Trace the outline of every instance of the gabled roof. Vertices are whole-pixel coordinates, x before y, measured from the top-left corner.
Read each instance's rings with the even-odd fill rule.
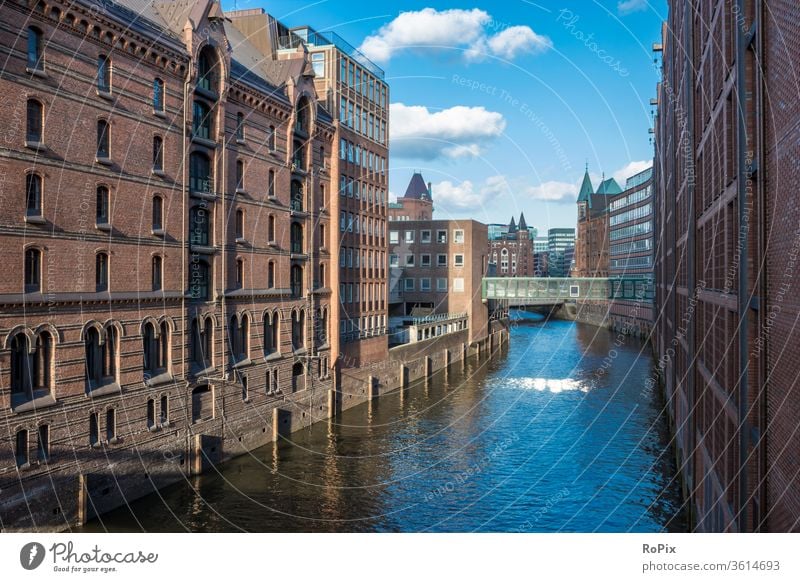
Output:
[[[526,230],[528,229],[524,216],[524,212],[522,212],[520,216],[519,224],[518,228],[520,229],[518,230]]]
[[[602,182],[598,188],[596,194],[607,195],[611,195],[618,194],[622,192],[621,188],[614,178],[610,178]]]
[[[427,186],[420,172],[414,172],[404,195],[405,198],[420,199],[430,199],[430,194]]]

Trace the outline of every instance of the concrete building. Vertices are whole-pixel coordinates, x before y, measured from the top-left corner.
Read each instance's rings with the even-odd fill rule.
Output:
[[[548,252],[549,248],[549,241],[548,237],[542,237],[538,236],[534,238],[533,247],[534,253],[544,253]]]
[[[499,238],[489,242],[488,251],[490,263],[495,265],[497,276],[524,277],[532,277],[534,272],[533,249],[533,237],[522,212],[518,225],[513,217],[512,217],[506,229],[506,233]]]
[[[549,276],[554,277],[568,277],[571,271],[574,254],[576,236],[576,232],[574,228],[553,228],[548,230],[548,254]]]
[[[649,337],[654,319],[652,278],[653,274],[653,208],[652,167],[627,179],[625,191],[611,198],[608,208],[609,230],[609,266],[608,275],[612,278],[631,278],[647,280],[640,282],[618,283],[639,286],[634,291],[636,299],[618,299],[610,301],[609,310],[609,325],[612,329],[634,334],[643,337]]]
[[[421,174],[415,171],[411,179],[403,197],[399,197],[397,201],[389,205],[388,217],[390,221],[427,220],[432,220],[433,209],[432,194],[432,190],[430,182],[426,184]]]
[[[797,196],[800,131],[800,103],[795,82],[796,52],[779,39],[800,38],[800,4],[794,0],[746,1],[737,13],[723,0],[702,2],[693,13],[689,3],[671,0],[661,42],[653,48],[663,52],[663,77],[658,89],[654,173],[656,305],[660,307],[654,337],[684,485],[695,528],[701,531],[798,531],[800,527],[800,482],[798,472],[800,397],[800,360],[796,346],[800,344],[800,278],[797,267],[800,242]]]
[[[573,277],[608,277],[608,230],[609,224],[608,209],[610,197],[619,194],[622,190],[613,178],[603,179],[595,192],[588,173],[587,167],[577,200],[578,215],[577,226],[577,235],[575,244]]]
[[[344,343],[357,331],[354,361],[377,359],[386,354],[385,258],[387,91],[382,77],[353,54],[299,36],[259,10],[224,14],[218,1],[150,2],[131,0],[104,3],[101,11],[88,2],[47,1],[32,6],[17,2],[3,3],[0,42],[8,57],[0,75],[3,118],[22,120],[4,131],[1,244],[8,261],[0,287],[0,418],[7,430],[0,433],[0,520],[3,528],[66,527],[271,440],[277,435],[332,413],[336,403],[333,373],[347,347],[337,348],[339,325],[347,321]],[[351,105],[361,104],[361,126],[350,132]],[[342,286],[361,301],[344,311]],[[348,248],[343,270],[334,264],[340,248]],[[340,120],[339,103],[348,109],[347,131]],[[343,175],[347,182],[341,195],[332,195]],[[347,229],[332,227],[341,214]],[[331,79],[347,70],[347,82]]]

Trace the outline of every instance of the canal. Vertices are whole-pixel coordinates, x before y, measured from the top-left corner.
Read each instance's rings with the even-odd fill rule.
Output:
[[[510,347],[491,361],[459,363],[428,381],[347,411],[329,423],[322,422],[277,445],[272,444],[224,464],[219,469],[157,492],[86,525],[85,531],[361,531],[418,532],[424,531],[627,532],[685,531],[686,526],[663,400],[656,389],[647,389],[654,365],[648,345],[630,337],[621,343],[616,334],[595,327],[563,321],[545,321],[535,315],[517,314],[513,320]]]

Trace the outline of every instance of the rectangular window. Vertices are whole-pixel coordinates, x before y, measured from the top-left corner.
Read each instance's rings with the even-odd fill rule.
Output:
[[[325,77],[325,54],[320,52],[311,54],[311,61],[313,70],[316,77]]]
[[[432,243],[431,242],[432,238],[431,237],[431,231],[429,230],[422,230],[420,233],[420,242],[424,244]]]
[[[420,265],[423,267],[430,267],[432,263],[431,262],[431,255],[429,254],[422,254],[421,257],[421,261]]]
[[[462,254],[455,254],[454,257],[454,266],[459,267],[463,267],[464,265],[464,255]]]
[[[437,257],[437,267],[447,267],[447,255],[445,254],[438,254]]]
[[[106,433],[107,441],[109,442],[113,441],[116,437],[116,418],[115,409],[107,409],[106,416]]]
[[[453,283],[453,291],[456,292],[463,292],[464,290],[464,279],[462,278],[454,278]]]
[[[447,243],[447,230],[437,230],[437,243],[442,244]]]
[[[430,278],[421,278],[420,281],[420,290],[423,291],[430,291],[431,289],[431,282]]]
[[[463,244],[464,242],[464,230],[460,229],[458,229],[453,231],[453,239],[454,243],[459,244]]]
[[[49,425],[39,425],[38,430],[37,458],[41,462],[45,462],[49,461],[50,455],[50,444]]]
[[[448,288],[447,279],[448,278],[437,278],[437,291],[444,292],[446,292]]]
[[[413,291],[415,288],[415,280],[412,278],[408,278],[404,279],[404,290],[407,291]]]
[[[399,232],[397,231],[390,231],[389,234],[389,240],[390,244],[399,244]]]
[[[395,254],[390,254],[389,257],[389,266],[392,267],[399,267],[399,255]]]
[[[415,237],[415,231],[405,231],[404,234],[404,239],[405,243],[414,243]]]
[[[406,254],[405,257],[405,266],[408,267],[414,267],[415,265],[415,255],[413,254]]]

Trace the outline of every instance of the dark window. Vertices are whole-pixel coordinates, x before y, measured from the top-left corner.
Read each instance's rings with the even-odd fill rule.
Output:
[[[163,199],[158,196],[153,197],[152,214],[152,226],[153,230],[159,230],[163,228]]]
[[[303,188],[302,183],[297,180],[293,180],[291,184],[291,210],[302,211],[303,209]]]
[[[302,291],[302,267],[298,265],[292,265],[290,272],[290,280],[291,290],[292,296],[296,298],[301,297]]]
[[[103,376],[102,371],[103,359],[102,348],[100,342],[100,335],[97,329],[91,327],[87,332],[84,342],[85,346],[85,357],[87,384],[89,391],[101,385]]]
[[[99,422],[97,413],[91,413],[90,418],[89,437],[90,445],[95,446],[99,441]]]
[[[143,367],[145,371],[151,373],[158,369],[159,357],[160,357],[158,339],[156,336],[156,329],[152,323],[148,323],[145,327],[143,339]]]
[[[268,196],[273,197],[275,196],[275,174],[273,170],[269,170],[268,175]]]
[[[236,284],[237,288],[242,288],[244,284],[244,267],[242,259],[236,259]]]
[[[202,260],[192,263],[190,270],[190,282],[191,296],[193,299],[208,300],[210,295],[210,283],[209,272],[210,268],[208,263]]]
[[[106,439],[110,442],[116,438],[116,416],[115,409],[111,408],[106,411]]]
[[[208,246],[210,242],[210,224],[208,211],[201,207],[197,206],[191,208],[189,224],[190,231],[189,236],[191,245]]]
[[[275,216],[271,214],[268,218],[268,242],[275,242]]]
[[[21,430],[16,433],[15,444],[15,450],[16,466],[21,467],[26,465],[29,463],[28,452],[28,430]]]
[[[238,341],[239,347],[239,354],[241,359],[246,359],[249,355],[249,319],[246,315],[242,320],[239,329],[240,336]]]
[[[243,181],[244,179],[244,163],[240,160],[236,160],[236,190],[244,190],[244,185]]]
[[[111,91],[111,60],[103,55],[99,55],[97,63],[97,88],[99,91],[107,93]]]
[[[240,112],[237,115],[236,138],[237,140],[244,141],[245,137],[244,114]]]
[[[192,362],[202,365],[204,363],[203,342],[200,325],[198,319],[193,319],[191,326],[191,334],[190,338],[191,344],[191,356]]]
[[[152,260],[152,287],[154,291],[162,289],[162,258],[159,256],[154,256]]]
[[[276,312],[271,314],[266,314],[264,318],[264,350],[267,355],[278,350],[278,313]]]
[[[197,137],[205,139],[211,139],[212,131],[212,125],[211,110],[206,104],[195,100],[193,108],[193,134]]]
[[[43,114],[43,109],[42,104],[38,101],[30,98],[27,102],[27,115],[26,136],[26,140],[30,142],[42,142]]]
[[[49,425],[44,424],[39,426],[37,430],[38,435],[37,450],[37,459],[42,463],[48,462],[50,457],[50,442]]]
[[[110,204],[108,187],[103,186],[99,186],[96,191],[96,224],[107,224],[110,222],[109,217],[110,214],[109,209]]]
[[[272,260],[268,264],[268,288],[273,289],[275,286],[275,264]]]
[[[41,71],[44,67],[42,44],[42,32],[38,29],[34,27],[28,27],[28,43],[27,47],[28,51],[27,58],[27,65],[29,69]]]
[[[26,214],[29,216],[42,216],[42,180],[40,176],[36,174],[28,174],[26,177]]]
[[[117,329],[111,326],[106,329],[106,337],[101,349],[102,367],[102,376],[105,381],[115,381],[117,374],[117,356],[118,338]]]
[[[310,107],[309,100],[303,96],[298,103],[297,110],[295,130],[308,135],[310,124]]]
[[[213,393],[210,386],[206,385],[195,388],[192,392],[192,423],[213,418],[214,412]]]
[[[147,428],[150,429],[154,427],[156,423],[155,422],[155,400],[151,399],[148,399],[147,404]]]
[[[159,419],[161,424],[167,424],[169,420],[168,395],[162,395],[160,401],[160,417]]]
[[[160,79],[156,78],[158,79],[154,79],[153,86],[153,107],[154,111],[159,112],[163,112],[165,108],[165,97],[164,82]]]
[[[305,171],[306,168],[305,163],[305,147],[302,141],[298,140],[294,140],[293,145],[293,170],[301,170]]]
[[[97,158],[110,158],[109,137],[109,124],[104,120],[98,120],[97,125]]]
[[[318,287],[325,287],[325,265],[320,263],[319,268],[319,274]]]
[[[34,352],[30,352],[28,338],[22,334],[15,335],[10,342],[11,360],[11,392],[15,402],[31,400],[42,393],[50,392],[52,379],[51,373],[53,358],[53,337],[47,332],[41,332],[35,340]]]
[[[38,292],[41,288],[41,251],[38,249],[27,249],[25,252],[25,292]]]
[[[302,225],[294,221],[291,225],[290,237],[291,241],[291,253],[298,254],[303,254],[303,229]]]
[[[276,132],[275,127],[271,125],[268,130],[267,141],[268,149],[273,152],[276,148]]]
[[[296,350],[302,348],[305,344],[305,312],[302,310],[297,310],[292,315],[292,347]]]
[[[203,193],[212,193],[211,167],[209,159],[205,154],[198,152],[193,152],[190,157],[190,190]]]
[[[153,136],[153,170],[158,171],[163,171],[163,142],[162,138],[158,136]]]
[[[105,291],[108,289],[109,279],[109,273],[108,254],[100,252],[96,256],[96,291]]]
[[[197,87],[210,91],[214,91],[215,79],[213,69],[212,59],[209,54],[209,51],[205,50],[199,55],[198,62],[198,74]]]

